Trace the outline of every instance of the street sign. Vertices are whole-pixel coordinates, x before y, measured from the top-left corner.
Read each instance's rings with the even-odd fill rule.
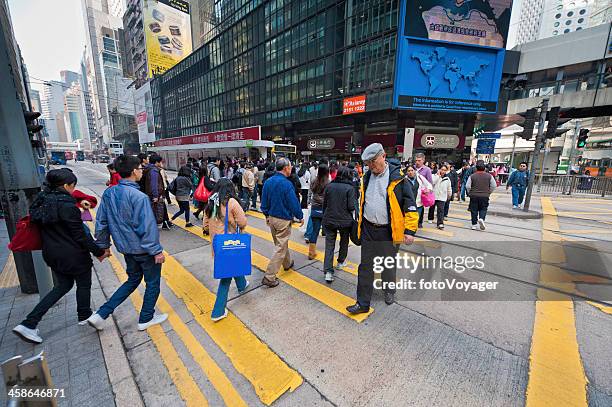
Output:
[[[483,134],[476,135],[475,138],[478,139],[500,139],[501,137],[501,133],[481,133]]]
[[[495,149],[495,145],[496,139],[478,139],[477,147],[476,150],[476,154],[493,154]]]
[[[332,138],[322,138],[320,139],[313,139],[309,140],[308,145],[309,149],[312,150],[320,150],[333,149],[335,146],[335,140]]]

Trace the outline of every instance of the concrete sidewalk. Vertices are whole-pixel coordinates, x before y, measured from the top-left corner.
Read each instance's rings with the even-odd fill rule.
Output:
[[[59,406],[138,406],[143,404],[124,352],[122,343],[115,324],[107,324],[105,330],[99,333],[89,326],[78,326],[77,321],[75,288],[49,310],[38,326],[44,342],[39,345],[28,344],[12,333],[13,327],[20,323],[39,301],[39,294],[27,295],[21,293],[12,254],[7,249],[8,238],[5,223],[1,221],[0,232],[0,309],[0,363],[18,354],[26,358],[44,351],[55,388],[65,389],[65,398],[58,400]],[[95,271],[92,277],[92,310],[101,304],[105,299]],[[4,385],[1,385],[0,404],[5,406],[7,396]]]

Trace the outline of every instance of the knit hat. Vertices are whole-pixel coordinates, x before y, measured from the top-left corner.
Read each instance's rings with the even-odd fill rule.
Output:
[[[66,184],[77,184],[77,178],[71,170],[67,168],[62,168],[60,169],[54,169],[49,171],[46,176],[46,183],[49,187],[53,189],[62,186]]]

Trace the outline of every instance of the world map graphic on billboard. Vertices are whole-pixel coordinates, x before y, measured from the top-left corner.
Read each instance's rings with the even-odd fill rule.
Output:
[[[461,59],[451,56],[446,48],[442,47],[437,47],[430,51],[419,51],[412,54],[411,58],[418,61],[422,73],[427,77],[429,85],[429,91],[428,95],[432,96],[440,86],[448,86],[448,90],[452,95],[456,91],[458,86],[461,82],[465,82],[471,96],[477,99],[480,98],[481,91],[479,84],[479,79],[481,72],[489,66],[490,62],[475,56],[470,56],[465,59]]]
[[[512,4],[512,0],[406,0],[406,7],[404,31],[405,36],[436,40],[465,43],[500,48],[504,48],[507,41]]]

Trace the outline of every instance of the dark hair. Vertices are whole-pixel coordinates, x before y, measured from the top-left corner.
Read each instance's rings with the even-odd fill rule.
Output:
[[[190,179],[191,177],[191,171],[188,166],[184,165],[185,166],[181,166],[178,172],[178,176],[181,176],[186,177]]]
[[[220,206],[228,204],[230,198],[233,198],[237,200],[236,195],[235,188],[233,184],[230,179],[225,178],[221,178],[215,185],[212,191],[211,190],[211,195],[217,193],[219,197],[219,204]],[[206,217],[210,219],[215,205],[213,200],[209,199],[208,203],[205,210]],[[216,215],[217,219],[221,219],[222,214],[218,211]]]
[[[204,177],[208,177],[208,170],[206,166],[201,166],[199,170],[198,177],[201,181]]]
[[[525,166],[528,166],[528,163],[524,161],[522,161],[522,163],[521,161],[519,165],[525,164]]]
[[[77,183],[77,178],[71,170],[67,168],[63,168],[59,169],[54,169],[49,171],[46,176],[46,184],[50,189],[54,189],[62,187],[66,184],[70,185]]]
[[[115,170],[114,164],[112,163],[111,163],[106,166],[108,170]]]
[[[147,160],[147,154],[145,153],[139,153],[137,156],[137,157],[139,160],[141,164],[146,158]]]
[[[155,164],[160,162],[163,161],[162,157],[158,155],[153,155],[149,158],[149,162],[152,164]]]
[[[317,176],[314,181],[311,181],[311,187],[312,191],[319,194],[322,192],[329,182],[329,167],[324,164],[318,166]]]
[[[479,171],[484,171],[485,169],[485,164],[483,160],[478,160],[476,163],[476,170]]]
[[[113,164],[116,170],[122,178],[127,178],[131,176],[134,170],[138,168],[141,164],[139,157],[130,156],[126,155],[122,155],[115,159]]]
[[[334,181],[343,182],[352,182],[352,172],[348,167],[344,166],[340,166],[337,171],[336,177]]]
[[[308,166],[306,162],[302,163],[299,171],[297,175],[300,177],[304,176],[304,175],[308,170]]]

